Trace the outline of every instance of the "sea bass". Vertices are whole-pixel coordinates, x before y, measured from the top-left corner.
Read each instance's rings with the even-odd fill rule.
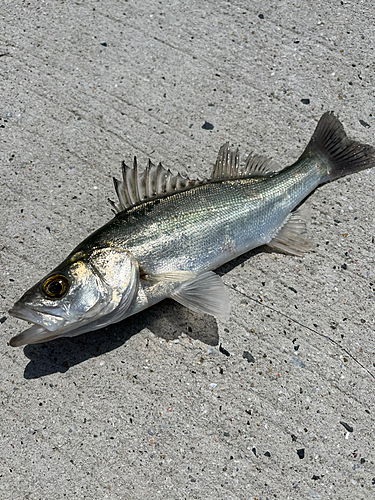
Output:
[[[71,337],[118,322],[170,296],[193,311],[224,317],[229,314],[229,300],[227,288],[213,269],[258,246],[268,245],[277,250],[300,256],[310,249],[305,223],[298,207],[305,198],[321,184],[375,165],[375,150],[370,146],[353,141],[347,137],[339,120],[331,113],[325,113],[321,118],[309,143],[300,158],[292,165],[280,170],[273,161],[257,155],[250,155],[244,165],[240,166],[238,150],[230,150],[227,143],[220,150],[210,180],[191,180],[149,163],[145,171],[140,175],[135,159],[132,169],[123,164],[122,181],[114,180],[118,201],[111,203],[116,214],[114,218],[79,244],[61,264],[23,295],[10,311],[13,316],[33,323],[32,327],[9,340],[12,347],[48,341],[60,337]]]

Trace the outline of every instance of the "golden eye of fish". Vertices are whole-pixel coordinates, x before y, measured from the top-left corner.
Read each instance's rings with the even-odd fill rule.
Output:
[[[46,279],[42,286],[42,290],[45,295],[49,298],[55,299],[59,299],[65,296],[68,290],[70,285],[69,281],[66,276],[62,275],[53,275]]]

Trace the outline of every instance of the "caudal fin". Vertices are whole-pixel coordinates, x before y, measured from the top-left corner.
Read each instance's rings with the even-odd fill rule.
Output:
[[[366,169],[371,168],[375,166],[375,149],[368,145],[357,142],[348,138],[345,132],[342,124],[333,114],[333,112],[327,112],[320,119],[314,133],[301,158],[307,158],[312,156],[316,156],[320,157],[326,168],[326,175],[321,179],[323,183]]]

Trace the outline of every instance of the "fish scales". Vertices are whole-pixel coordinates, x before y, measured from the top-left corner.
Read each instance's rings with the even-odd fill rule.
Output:
[[[177,270],[197,272],[215,268],[249,250],[268,243],[283,223],[286,217],[320,182],[321,174],[318,168],[312,170],[305,160],[301,165],[289,167],[277,175],[265,178],[218,181],[195,187],[188,191],[171,195],[161,199],[151,200],[119,214],[112,220],[83,242],[78,248],[104,246],[109,242],[113,242],[115,246],[122,247],[132,252],[146,273],[151,274]]]

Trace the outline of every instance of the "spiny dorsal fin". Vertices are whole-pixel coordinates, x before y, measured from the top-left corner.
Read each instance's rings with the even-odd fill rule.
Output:
[[[272,174],[280,169],[276,162],[260,155],[254,155],[251,153],[248,157],[244,166],[240,168],[239,161],[239,153],[238,148],[234,150],[229,148],[229,144],[227,141],[220,149],[218,155],[212,174],[211,180],[239,179],[249,177],[264,177]]]
[[[149,160],[146,170],[141,174],[138,173],[137,161],[135,156],[133,164],[133,168],[128,167],[123,161],[122,166],[122,181],[113,178],[115,188],[118,198],[118,203],[108,200],[114,209],[115,213],[118,213],[142,202],[146,200],[154,199],[158,197],[186,190],[198,185],[204,184],[208,182],[206,179],[202,180],[193,180],[183,177],[179,174],[173,175],[171,171],[164,168],[160,163],[156,166]]]

